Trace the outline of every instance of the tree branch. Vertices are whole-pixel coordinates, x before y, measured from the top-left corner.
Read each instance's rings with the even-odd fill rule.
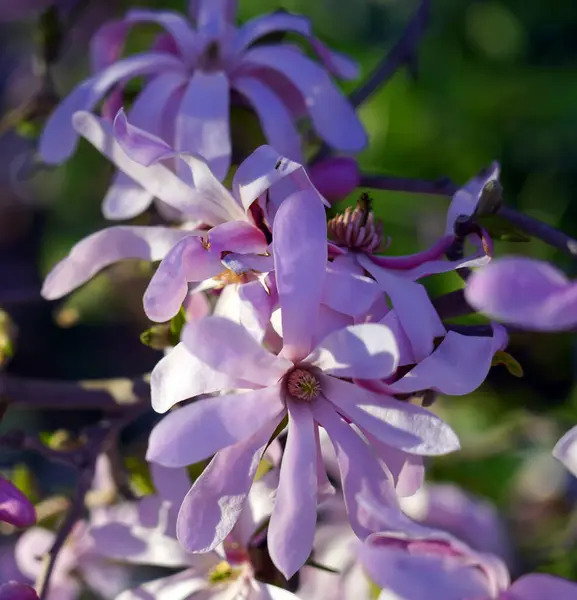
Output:
[[[390,191],[446,196],[450,197],[457,191],[458,187],[447,177],[440,178],[437,180],[423,180],[387,175],[368,174],[362,173],[360,181],[360,187]]]
[[[149,386],[144,375],[133,379],[124,378],[100,380],[69,381],[33,379],[4,374],[0,380],[0,399],[8,401],[13,408],[36,409],[71,410],[100,410],[112,413],[124,412],[127,406],[139,404],[149,397]]]

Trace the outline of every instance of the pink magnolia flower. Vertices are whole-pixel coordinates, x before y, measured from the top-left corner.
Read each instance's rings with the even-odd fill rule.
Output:
[[[275,274],[283,325],[283,347],[278,357],[266,351],[241,325],[214,316],[186,326],[181,340],[201,365],[187,374],[191,381],[199,381],[197,394],[241,388],[246,392],[223,395],[194,402],[168,415],[151,431],[147,459],[169,467],[183,467],[217,454],[186,496],[179,513],[177,528],[179,540],[190,551],[205,552],[215,548],[233,527],[239,515],[263,453],[277,427],[288,416],[288,439],[281,466],[277,496],[268,531],[268,547],[273,562],[289,578],[307,559],[314,538],[318,489],[326,486],[327,478],[319,451],[318,426],[325,428],[336,450],[351,524],[358,537],[365,538],[372,527],[356,510],[356,493],[365,487],[384,502],[394,502],[394,493],[387,475],[367,444],[342,416],[389,445],[418,455],[443,454],[459,448],[456,436],[444,422],[426,409],[369,392],[340,378],[382,379],[396,370],[399,351],[391,331],[384,325],[362,324],[337,331],[313,348],[316,321],[324,287],[327,256],[325,211],[321,202],[309,191],[301,191],[284,200],[276,212],[273,225],[273,250]],[[167,411],[172,402],[162,403]],[[152,382],[161,388],[162,382]]]
[[[357,152],[366,145],[366,135],[353,109],[331,80],[329,73],[346,78],[356,78],[357,69],[349,59],[330,50],[312,35],[309,19],[282,11],[256,18],[235,29],[233,22],[236,2],[220,0],[203,0],[190,3],[190,14],[196,25],[196,31],[184,17],[173,11],[130,10],[124,19],[106,24],[92,39],[92,62],[96,74],[79,84],[55,111],[47,123],[40,142],[40,155],[51,164],[62,162],[73,152],[77,137],[71,125],[71,117],[76,110],[90,110],[115,89],[118,95],[126,82],[136,77],[145,76],[147,82],[132,106],[131,117],[135,124],[168,141],[178,150],[194,152],[204,157],[219,181],[225,177],[230,165],[231,149],[229,122],[231,93],[237,93],[257,114],[270,144],[280,153],[297,161],[301,159],[301,139],[294,122],[297,117],[308,115],[317,134],[338,150]],[[150,51],[120,59],[127,32],[136,23],[156,23],[167,31]],[[287,32],[304,36],[323,63],[324,68],[310,59],[294,45],[282,43],[270,44],[258,43],[265,35]],[[123,188],[131,187],[131,182],[122,176],[115,183]]]
[[[194,555],[187,552],[181,547],[176,538],[176,514],[190,486],[190,481],[185,469],[168,469],[152,463],[151,474],[158,494],[144,497],[138,504],[135,520],[109,520],[91,528],[90,534],[98,550],[109,558],[126,563],[180,569],[175,574],[147,582],[133,589],[124,591],[115,600],[138,600],[145,597],[156,600],[186,600],[196,594],[207,599],[224,599],[245,598],[249,600],[295,600],[296,596],[288,591],[257,581],[248,550],[258,542],[258,532],[269,517],[273,504],[273,489],[270,484],[275,482],[276,472],[269,472],[254,485],[238,521],[219,549],[203,555]]]
[[[16,527],[28,527],[35,524],[36,520],[36,515],[35,508],[28,499],[17,487],[0,475],[0,520],[8,523]]]
[[[563,273],[547,262],[523,257],[506,257],[494,261],[473,274],[466,284],[466,299],[474,308],[497,320],[531,330],[544,331],[558,331],[572,328],[577,325],[577,283],[569,281]]]

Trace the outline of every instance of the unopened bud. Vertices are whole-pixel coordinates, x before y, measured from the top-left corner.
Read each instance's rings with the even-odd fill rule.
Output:
[[[357,163],[354,159],[347,157],[334,157],[322,161],[311,167],[309,171],[310,178],[317,189],[321,194],[325,198],[332,204],[341,201],[352,193],[360,184],[360,175]]]

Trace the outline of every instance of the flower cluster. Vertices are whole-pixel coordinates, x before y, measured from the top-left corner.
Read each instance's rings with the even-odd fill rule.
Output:
[[[552,266],[518,257],[492,261],[492,239],[478,221],[500,176],[496,162],[453,192],[444,229],[430,246],[411,255],[395,256],[385,223],[376,216],[370,194],[357,189],[360,179],[355,160],[344,156],[307,161],[298,121],[306,119],[320,140],[334,150],[352,153],[363,149],[367,137],[353,107],[330,77],[356,78],[356,65],[315,38],[308,19],[282,11],[234,27],[235,2],[231,0],[190,0],[187,17],[171,11],[130,10],[124,18],[106,23],[91,41],[92,73],[61,102],[45,124],[38,150],[46,163],[66,161],[81,136],[113,164],[117,172],[103,202],[103,214],[112,221],[149,215],[149,224],[117,223],[80,240],[46,277],[41,294],[47,300],[61,299],[111,265],[129,258],[156,264],[143,296],[143,313],[167,333],[162,356],[150,375],[150,394],[145,403],[157,413],[145,447],[154,493],[115,502],[106,491],[117,486],[104,453],[111,447],[109,437],[70,453],[79,473],[80,503],[90,494],[107,499],[72,519],[64,540],[41,526],[27,530],[16,543],[11,582],[0,586],[0,600],[36,598],[35,581],[41,598],[72,600],[81,596],[81,580],[105,598],[175,600],[194,598],[307,599],[373,597],[377,587],[380,600],[540,600],[577,598],[577,584],[544,574],[525,575],[510,583],[507,542],[492,509],[452,488],[425,485],[425,459],[459,451],[459,437],[435,409],[436,396],[463,396],[476,390],[506,353],[509,326],[560,331],[577,325],[577,288]],[[467,276],[462,302],[490,318],[482,327],[458,326],[427,289],[429,277],[454,272]],[[268,143],[245,155],[231,136],[230,119],[233,105],[256,113]],[[9,481],[0,478],[0,519],[16,527],[30,527],[36,520],[33,506]],[[158,24],[164,29],[147,52],[122,57],[129,29],[144,23]],[[577,428],[561,439],[554,452],[577,475]],[[270,42],[271,34],[299,34],[320,62],[285,40]],[[172,570],[139,581],[134,564]],[[356,204],[338,212],[332,204],[353,193]],[[144,76],[142,88],[131,101],[127,82]],[[51,560],[47,572],[40,559],[46,552]]]

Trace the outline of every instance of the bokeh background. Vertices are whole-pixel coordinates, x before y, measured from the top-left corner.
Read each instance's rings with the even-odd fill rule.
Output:
[[[501,163],[505,203],[577,236],[577,36],[577,7],[566,0],[433,0],[430,24],[420,49],[417,73],[402,70],[363,106],[360,114],[370,136],[370,147],[358,157],[364,171],[432,179],[447,176],[461,184],[495,159]],[[34,163],[34,135],[42,121],[14,118],[14,113],[32,98],[40,85],[35,59],[38,25],[33,21],[0,26],[0,111],[3,124],[0,145],[0,303],[19,328],[15,354],[6,367],[8,374],[38,378],[74,379],[138,375],[149,370],[161,355],[140,343],[138,335],[149,326],[141,311],[141,296],[151,267],[130,263],[113,267],[67,299],[49,304],[38,297],[42,277],[80,238],[106,225],[99,207],[113,169],[85,142],[69,163],[48,171]],[[572,334],[549,335],[525,333],[513,335],[509,351],[521,365],[525,375],[518,379],[501,366],[493,368],[485,385],[475,395],[438,400],[437,408],[461,436],[463,452],[429,462],[431,479],[456,482],[469,491],[492,500],[502,512],[516,552],[515,571],[542,570],[577,579],[577,553],[573,551],[577,534],[577,484],[549,454],[557,438],[577,421],[576,340]],[[240,20],[281,8],[310,15],[318,35],[330,45],[357,58],[365,76],[397,40],[418,3],[405,0],[294,0],[290,1],[240,0]],[[387,192],[373,192],[374,207],[392,241],[388,253],[403,254],[423,249],[443,231],[447,198]],[[98,24],[135,4],[124,0],[93,0],[67,36],[54,74],[57,90],[63,95],[87,73],[87,39]],[[45,431],[63,428],[77,429],[94,414],[14,413],[2,427],[16,426]],[[553,261],[571,275],[576,275],[576,262],[535,240],[496,243],[496,254],[519,253]],[[36,480],[28,483],[39,495],[67,485],[32,456],[16,457],[37,473]],[[238,118],[235,127],[249,150],[263,141],[254,122]],[[446,275],[429,282],[431,294],[438,295],[463,286],[457,275]],[[131,50],[144,46],[156,30],[146,29],[130,38]],[[140,2],[150,7],[183,9],[184,0]],[[15,457],[3,454],[0,467],[6,467]],[[19,466],[22,481],[30,479],[27,469]]]

